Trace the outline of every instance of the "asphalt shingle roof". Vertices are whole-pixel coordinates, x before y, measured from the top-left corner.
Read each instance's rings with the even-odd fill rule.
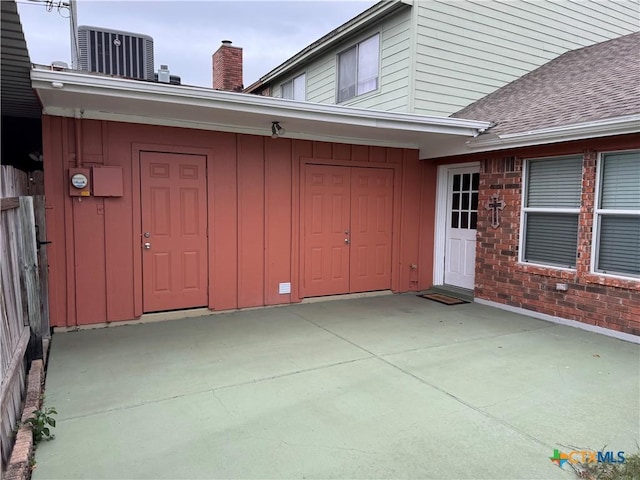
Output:
[[[640,113],[640,32],[638,32],[566,53],[457,112],[450,116],[465,119],[491,121],[496,123],[489,131],[494,134],[509,134],[592,121]]]

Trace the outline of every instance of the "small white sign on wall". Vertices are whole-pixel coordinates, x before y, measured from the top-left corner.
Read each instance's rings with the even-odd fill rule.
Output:
[[[290,294],[291,292],[291,284],[290,282],[286,282],[284,283],[279,283],[279,294]]]

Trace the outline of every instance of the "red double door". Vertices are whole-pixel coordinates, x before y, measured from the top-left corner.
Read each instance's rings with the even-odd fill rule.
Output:
[[[318,165],[307,165],[305,169],[303,227],[304,275],[303,296],[308,297],[391,289],[391,269],[393,202],[393,171],[388,169]]]

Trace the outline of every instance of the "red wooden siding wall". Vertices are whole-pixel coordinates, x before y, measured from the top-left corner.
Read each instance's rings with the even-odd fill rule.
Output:
[[[142,295],[140,203],[140,151],[150,151],[204,155],[207,159],[209,275],[209,309],[223,310],[300,301],[300,176],[306,162],[361,166],[386,165],[394,169],[394,238],[392,250],[392,289],[398,292],[428,288],[432,284],[433,224],[435,197],[435,166],[420,164],[416,150],[360,146],[133,124],[82,120],[82,166],[121,166],[124,172],[124,197],[69,197],[68,169],[75,166],[75,135],[73,119],[45,116],[43,120],[47,222],[49,245],[51,318],[53,326],[72,326],[134,319],[142,314]],[[292,282],[291,294],[278,294],[279,282]]]

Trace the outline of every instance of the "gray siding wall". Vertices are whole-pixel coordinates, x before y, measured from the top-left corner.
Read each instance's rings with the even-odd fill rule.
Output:
[[[566,0],[562,2],[513,0],[506,2],[493,0],[471,1],[444,1],[431,0],[414,2],[413,14],[417,16],[417,34],[415,38],[415,74],[409,111],[430,115],[447,116],[567,51],[638,31],[640,18],[640,2],[633,0],[614,1]]]
[[[342,104],[345,105],[390,111],[408,111],[412,38],[411,31],[411,8],[406,8],[376,25],[360,33],[338,47],[327,53],[307,66],[307,100],[312,102],[327,103],[332,104],[336,103],[337,59],[337,54],[342,51],[378,32],[381,36],[380,73],[380,87],[375,91],[354,98]]]

